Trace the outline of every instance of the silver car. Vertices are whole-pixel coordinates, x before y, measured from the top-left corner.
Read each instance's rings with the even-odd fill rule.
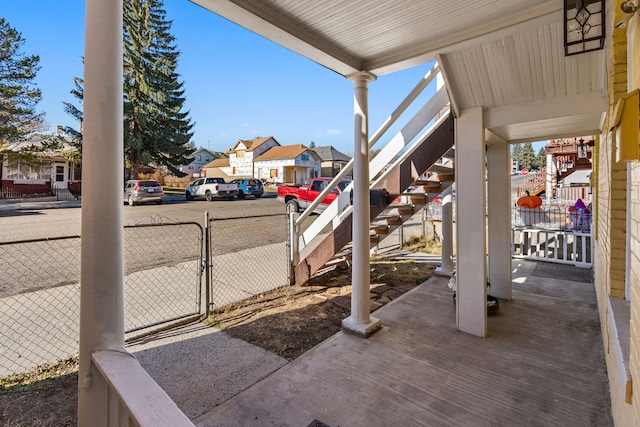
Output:
[[[151,203],[162,204],[165,195],[161,185],[156,180],[130,180],[125,183],[123,201],[131,206],[141,203]]]

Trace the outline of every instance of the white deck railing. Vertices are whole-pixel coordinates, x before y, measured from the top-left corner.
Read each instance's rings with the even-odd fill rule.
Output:
[[[123,348],[103,350],[93,354],[93,362],[107,383],[108,391],[107,421],[106,425],[115,427],[128,426],[150,426],[193,427],[194,425],[140,365],[135,357]]]
[[[550,230],[527,228],[512,228],[512,257],[519,258],[573,265],[583,267],[590,267],[593,263],[592,240],[590,232],[582,232],[562,230]]]

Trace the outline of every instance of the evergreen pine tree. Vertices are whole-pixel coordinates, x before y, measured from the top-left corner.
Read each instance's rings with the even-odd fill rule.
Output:
[[[536,168],[541,169],[546,166],[546,152],[544,147],[541,147],[537,155],[536,156]]]
[[[532,146],[532,143],[528,142],[529,143],[523,143],[521,147],[520,164],[521,168],[526,169],[530,169],[534,166],[535,158],[535,153]]]
[[[41,91],[35,85],[34,80],[39,69],[39,56],[35,55],[28,56],[22,53],[21,49],[25,42],[20,33],[9,25],[5,18],[0,18],[0,150],[8,142],[22,137],[35,131],[41,130],[44,126],[44,114],[36,112],[36,106],[41,98]]]
[[[81,125],[79,129],[68,126],[64,126],[62,129],[65,134],[70,137],[72,143],[81,153],[82,143],[82,132]],[[82,125],[83,120],[83,112],[81,108],[79,108],[72,104],[67,102],[63,102],[64,110],[65,112],[73,117]],[[74,88],[69,92],[82,104],[83,102],[84,91],[83,84],[84,82],[82,78],[76,77],[74,79]]]
[[[179,176],[185,176],[177,167],[191,162],[190,156],[193,152],[190,143],[192,125],[188,116],[182,109],[185,100],[183,86],[176,71],[177,61],[179,54],[174,43],[174,38],[170,33],[171,21],[167,20],[161,0],[124,0],[124,142],[125,160],[132,178],[137,177],[140,166],[151,163],[167,167],[170,172]]]

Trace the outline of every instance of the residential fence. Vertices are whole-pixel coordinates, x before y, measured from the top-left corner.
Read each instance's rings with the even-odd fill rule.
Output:
[[[289,284],[289,267],[287,263],[287,218],[285,214],[236,217],[220,219],[214,218],[209,220],[208,265],[210,289],[210,309],[219,309],[230,304],[285,286]]]
[[[289,284],[287,257],[287,220],[285,214],[206,219],[204,227],[194,222],[163,223],[162,219],[153,217],[152,223],[124,226],[124,254],[125,332],[128,340],[184,320],[199,318],[208,312]],[[39,365],[52,363],[77,355],[79,338],[80,268],[81,239],[79,235],[0,243],[0,269],[6,273],[0,276],[0,376],[23,372]]]
[[[80,269],[81,240],[79,236],[60,237],[0,243],[0,270],[4,272],[0,279],[0,376],[27,371],[36,366],[55,362],[77,354],[79,337]],[[203,247],[204,235],[203,227],[196,223],[176,223],[172,224],[147,224],[124,227],[125,276],[124,281],[125,303],[125,331],[128,337],[152,331],[161,325],[204,314],[205,307],[202,298]]]
[[[80,236],[70,236],[57,238],[0,243],[0,269],[3,273],[0,278],[0,376],[25,371],[35,366],[67,358],[77,353],[78,349],[80,257]]]

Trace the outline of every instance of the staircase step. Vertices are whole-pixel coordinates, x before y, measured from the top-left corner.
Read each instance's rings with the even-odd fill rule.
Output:
[[[428,171],[434,173],[438,174],[439,176],[443,176],[454,175],[455,171],[454,167],[447,165],[439,164],[437,163],[428,168]]]
[[[398,226],[403,224],[403,222],[404,222],[400,216],[399,216],[395,218],[390,218],[386,220],[387,224],[391,226]]]
[[[412,204],[425,204],[427,203],[427,199],[428,197],[426,193],[418,192],[405,192],[407,193],[402,193],[402,196],[406,196]]]
[[[390,209],[396,209],[399,215],[405,216],[406,215],[413,215],[414,211],[414,205],[412,204],[395,203],[390,205],[389,206]]]
[[[427,188],[438,188],[441,186],[441,182],[439,181],[427,179],[419,179],[414,182],[414,186],[421,186]]]
[[[389,234],[389,226],[385,224],[386,225],[376,225],[372,226],[370,230],[373,234],[380,235],[384,235]]]

